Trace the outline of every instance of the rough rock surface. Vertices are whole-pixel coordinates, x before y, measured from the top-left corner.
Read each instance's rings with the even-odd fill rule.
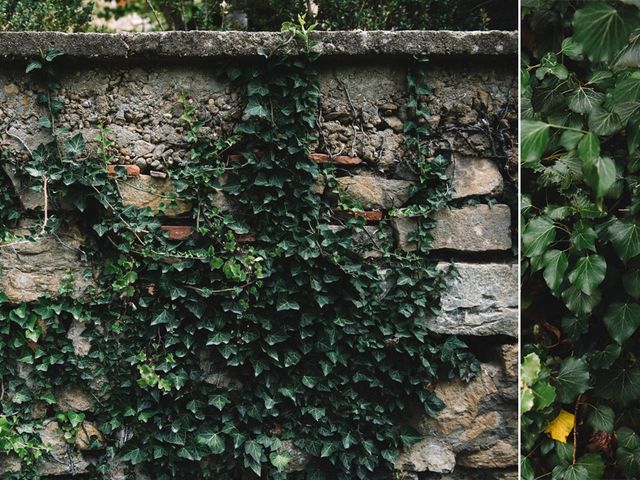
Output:
[[[457,209],[445,210],[436,213],[433,218],[437,222],[435,228],[430,232],[433,238],[431,249],[436,250],[448,249],[466,252],[476,252],[506,250],[511,249],[511,215],[509,207],[505,205],[495,205],[491,207],[484,205],[473,205]],[[398,247],[406,251],[413,251],[417,250],[417,244],[410,239],[417,229],[418,224],[416,219],[405,217],[392,219],[392,226],[394,230]]]
[[[447,473],[452,472],[456,464],[456,460],[454,452],[441,442],[432,438],[428,438],[412,446],[408,451],[401,454],[396,461],[395,468],[401,470],[407,470],[415,472],[424,472]]]
[[[132,205],[138,208],[150,208],[154,213],[158,213],[162,210],[163,214],[169,216],[176,216],[191,210],[191,205],[187,202],[177,199],[175,195],[173,184],[170,180],[155,178],[149,175],[141,175],[137,177],[132,177],[122,181],[118,181],[119,189],[124,205]]]
[[[41,441],[50,449],[46,457],[44,462],[39,465],[39,473],[44,476],[73,475],[85,473],[89,466],[89,462],[78,453],[64,440],[63,433],[57,422],[53,420],[45,421],[43,429],[39,433]]]
[[[413,183],[408,181],[388,179],[373,176],[356,175],[349,177],[342,177],[338,179],[338,186],[354,200],[358,202],[365,210],[377,209],[381,209],[385,210],[400,207],[406,203],[412,195]]]
[[[493,363],[484,363],[476,377],[468,383],[458,380],[437,383],[435,392],[447,407],[435,418],[417,415],[414,426],[426,438],[409,449],[400,456],[409,471],[420,471],[441,472],[437,467],[429,467],[421,460],[433,454],[436,450],[425,447],[435,443],[441,451],[437,458],[454,458],[453,464],[445,472],[452,472],[455,465],[476,469],[481,468],[505,468],[515,466],[517,461],[517,409],[512,396],[504,387],[512,382],[501,367]],[[415,467],[408,467],[412,462]]]
[[[311,457],[305,452],[296,447],[290,439],[282,442],[280,450],[289,454],[290,459],[289,462],[285,468],[285,473],[291,473],[303,471],[311,460]]]
[[[80,258],[83,239],[77,232],[67,231],[52,235],[46,235],[33,241],[21,241],[0,247],[0,291],[4,292],[10,302],[15,303],[34,301],[45,293],[56,294],[67,281],[71,282],[74,293],[79,296],[91,282],[85,276],[86,265]],[[15,235],[26,235],[26,230],[16,230]]]
[[[490,335],[506,335],[517,338],[518,332],[518,269],[516,264],[489,264],[455,263],[460,276],[449,280],[449,286],[441,298],[441,313],[425,320],[430,330],[442,334],[483,336]]]
[[[92,398],[85,392],[81,388],[71,387],[69,388],[64,388],[58,389],[55,393],[57,408],[61,411],[68,412],[66,411],[84,412],[92,410],[94,405]]]
[[[478,195],[496,195],[502,192],[504,185],[504,180],[495,162],[481,158],[459,157],[455,156],[453,163],[453,168],[451,173],[453,180],[453,188],[452,199],[458,199]]]

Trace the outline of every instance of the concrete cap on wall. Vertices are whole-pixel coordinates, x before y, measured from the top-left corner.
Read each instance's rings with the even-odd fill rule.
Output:
[[[199,31],[133,33],[114,33],[0,32],[0,60],[33,57],[37,52],[58,49],[62,50],[66,56],[80,59],[179,58],[257,57],[263,51],[271,52],[281,44],[282,34],[277,32]],[[441,56],[516,56],[518,47],[517,32],[505,31],[333,31],[329,32],[314,32],[311,37],[317,44],[314,50],[323,56],[411,56],[418,55]]]

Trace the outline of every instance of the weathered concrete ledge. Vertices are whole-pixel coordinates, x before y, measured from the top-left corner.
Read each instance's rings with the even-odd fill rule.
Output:
[[[275,32],[209,32],[192,31],[184,32],[119,33],[115,34],[91,33],[29,32],[0,32],[0,59],[24,58],[31,57],[37,52],[56,48],[64,51],[68,57],[79,58],[119,59],[140,58],[190,58],[255,57],[264,51],[271,52],[279,46],[282,34]],[[517,32],[497,31],[396,31],[337,31],[312,33],[312,39],[318,42],[316,49],[322,56],[377,56],[381,55],[398,56],[429,55],[434,56],[493,56],[516,55],[518,46]]]

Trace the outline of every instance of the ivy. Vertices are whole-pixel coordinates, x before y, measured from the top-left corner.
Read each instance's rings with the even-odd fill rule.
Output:
[[[414,430],[400,425],[414,405],[433,417],[445,406],[432,390],[438,379],[472,378],[479,365],[459,338],[432,334],[420,320],[436,313],[448,273],[428,256],[430,214],[447,203],[446,157],[427,162],[422,146],[429,132],[415,119],[416,170],[420,172],[419,203],[409,207],[425,217],[421,249],[414,253],[399,252],[390,242],[380,246],[366,240],[365,219],[348,211],[354,206],[343,196],[338,210],[332,200],[315,194],[312,187],[321,176],[338,197],[335,168],[310,161],[308,146],[315,137],[319,94],[317,57],[307,35],[311,28],[302,21],[283,30],[283,43],[298,42],[299,56],[284,57],[273,51],[249,65],[228,65],[224,75],[247,99],[241,121],[223,140],[206,136],[186,93],[182,100],[186,137],[190,147],[188,164],[168,170],[177,192],[164,208],[179,200],[194,205],[189,217],[195,233],[180,243],[169,239],[153,212],[124,205],[106,166],[114,162],[106,129],[101,132],[97,155],[88,155],[83,137],[56,128],[56,117],[63,105],[54,96],[58,87],[51,59],[45,56],[29,66],[44,87],[39,99],[49,112],[40,125],[52,131],[53,141],[36,149],[26,170],[50,201],[73,206],[72,212],[44,217],[40,230],[53,233],[67,222],[82,225],[87,238],[85,248],[96,285],[83,298],[73,299],[70,285],[56,296],[21,305],[0,304],[0,377],[16,394],[2,399],[0,451],[18,453],[25,463],[37,464],[41,454],[37,433],[42,421],[34,421],[25,408],[42,399],[51,414],[56,387],[90,384],[97,405],[86,417],[97,425],[106,438],[91,478],[109,478],[113,459],[160,479],[213,477],[228,480],[250,472],[263,478],[366,479],[389,478],[398,451],[421,439]],[[84,325],[92,346],[87,356],[78,356],[65,332],[73,322]],[[421,81],[423,65],[417,64],[410,80],[410,100],[415,103],[419,118],[427,115],[420,98],[428,93]],[[286,441],[312,458],[304,473],[284,473],[292,457]],[[78,412],[56,412],[70,439],[84,419]],[[219,206],[222,193],[238,206],[230,213]],[[19,373],[28,364],[34,373],[28,384]],[[376,247],[380,254],[374,262],[362,255]],[[125,179],[124,169],[116,168],[116,179]],[[255,242],[241,242],[242,235],[253,235]]]
[[[637,457],[640,450],[633,440],[639,427],[636,404],[640,397],[640,374],[637,363],[640,317],[638,273],[640,249],[638,230],[638,126],[640,122],[637,50],[638,7],[632,2],[576,2],[528,2],[524,7],[524,26],[531,34],[523,54],[522,91],[523,232],[522,237],[523,308],[522,419],[522,478],[530,480],[547,476],[554,479],[638,478]]]

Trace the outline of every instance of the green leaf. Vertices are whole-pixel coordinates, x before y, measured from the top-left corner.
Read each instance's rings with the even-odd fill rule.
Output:
[[[77,134],[65,142],[65,150],[67,154],[73,157],[82,155],[85,151],[85,141],[82,134]]]
[[[601,456],[597,454],[593,453],[589,453],[584,455],[577,460],[576,465],[584,467],[587,471],[589,480],[600,480],[604,474],[605,470],[605,463]]]
[[[522,414],[530,411],[533,409],[535,402],[535,397],[534,393],[532,389],[528,387],[524,387],[521,389],[520,404],[520,413]]]
[[[598,157],[590,160],[583,160],[583,175],[586,183],[594,192],[598,198],[602,198],[615,182],[617,173],[614,161],[608,157]]]
[[[52,61],[56,58],[65,54],[64,53],[63,51],[59,49],[52,49],[47,51],[45,55],[45,59],[48,63]]]
[[[582,138],[578,144],[578,154],[583,163],[589,161],[593,161],[600,156],[600,143],[598,138],[593,132],[589,132]]]
[[[605,96],[603,93],[598,92],[591,88],[587,88],[580,86],[572,93],[568,97],[568,103],[569,109],[577,113],[584,114],[591,112],[595,108],[601,105],[604,100]]]
[[[217,433],[210,429],[206,429],[201,431],[197,434],[195,439],[197,444],[207,447],[212,454],[222,454],[225,450],[225,444],[224,439],[221,434]]]
[[[245,443],[244,450],[246,454],[250,456],[256,463],[260,463],[262,457],[263,447],[254,440],[250,440]]]
[[[622,261],[626,263],[630,259],[640,254],[640,224],[632,221],[624,220],[617,220],[609,226],[608,230],[610,238],[616,252]]]
[[[583,50],[581,45],[575,42],[572,37],[566,37],[562,42],[561,49],[561,53],[574,60],[578,60],[582,59],[583,54]]]
[[[523,249],[523,254],[528,257],[531,257],[543,255],[548,246],[555,240],[556,232],[555,226],[553,220],[543,215],[532,219],[528,222],[522,235]]]
[[[617,343],[621,344],[626,340],[633,335],[640,325],[640,305],[632,303],[613,303],[608,308],[603,320],[608,331],[611,336]]]
[[[587,223],[583,221],[577,221],[572,231],[570,240],[573,248],[579,251],[583,251],[587,250],[596,251],[595,243],[597,239],[597,235],[594,229]]]
[[[610,62],[628,41],[629,35],[637,23],[636,19],[622,16],[618,9],[604,2],[594,1],[576,11],[573,20],[574,31],[573,40],[580,45],[585,53],[592,62]]]
[[[576,464],[577,465],[569,465],[566,470],[564,475],[563,480],[593,480],[589,476],[589,472],[585,466]]]
[[[42,68],[42,64],[40,61],[36,60],[31,60],[27,65],[25,72],[27,74],[35,70],[38,70]]]
[[[619,357],[621,353],[621,346],[618,344],[610,344],[602,350],[595,351],[590,355],[589,362],[593,369],[606,369],[610,368]]]
[[[592,294],[601,283],[605,277],[607,267],[605,259],[601,256],[597,255],[586,255],[578,260],[573,268],[570,272],[568,278],[571,284],[572,284],[587,294]]]
[[[248,117],[265,118],[268,116],[268,112],[264,106],[260,102],[260,101],[254,98],[250,98],[244,112]]]
[[[622,427],[617,431],[618,445],[621,447],[627,448],[633,450],[640,448],[640,437],[631,429],[627,427]]]
[[[608,136],[622,129],[623,125],[619,116],[615,111],[608,111],[599,107],[597,107],[590,111],[589,118],[589,129],[595,134],[599,136]]]
[[[290,455],[286,452],[282,451],[278,451],[270,453],[269,458],[272,465],[280,472],[284,472],[291,459]]]
[[[613,409],[606,405],[601,405],[594,408],[587,417],[587,422],[595,431],[611,432],[613,431],[614,425],[615,414]]]
[[[632,155],[637,151],[640,144],[640,115],[634,115],[629,121],[626,129],[627,143],[629,154]]]
[[[563,282],[564,278],[564,274],[568,267],[568,259],[566,254],[562,251],[553,249],[546,251],[543,257],[543,261],[544,269],[543,276],[550,290],[555,291],[559,289]]]
[[[276,310],[279,311],[296,310],[300,310],[300,306],[298,302],[284,298],[282,298],[278,300]]]
[[[554,403],[557,397],[556,388],[549,384],[541,382],[536,384],[532,389],[534,393],[535,399],[535,405],[538,410],[542,410],[546,408]]]
[[[589,387],[590,374],[587,362],[581,358],[570,357],[563,360],[556,378],[558,386],[557,390],[558,398],[561,403],[570,403],[574,401],[577,396],[587,391]]]
[[[607,370],[598,375],[595,392],[600,396],[611,401],[625,406],[639,399],[640,399],[640,367],[624,367]]]
[[[640,301],[640,269],[634,269],[627,272],[623,277],[623,285],[626,292],[633,298]]]
[[[546,123],[538,121],[525,120],[521,122],[521,157],[523,163],[531,163],[539,160],[544,152],[549,140],[549,135],[550,125]]]
[[[534,384],[537,380],[541,370],[541,362],[539,356],[535,353],[531,353],[523,358],[522,364],[520,368],[521,372],[521,379],[524,384],[530,386]]]

